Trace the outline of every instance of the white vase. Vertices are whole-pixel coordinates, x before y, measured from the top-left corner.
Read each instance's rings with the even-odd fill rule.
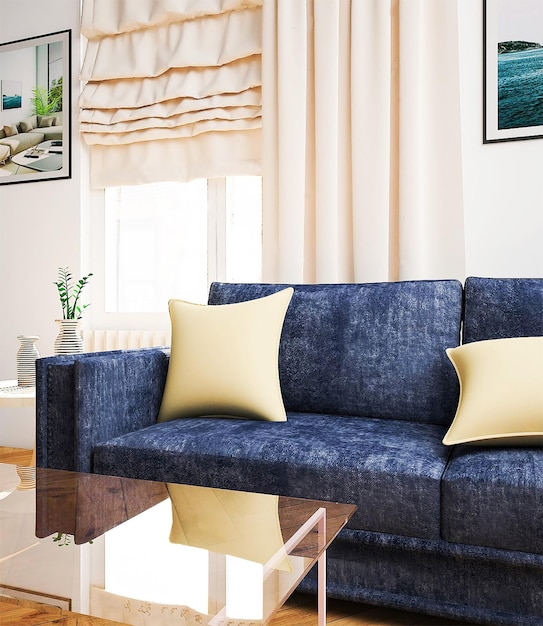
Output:
[[[16,364],[17,362],[17,374],[18,386],[24,387],[31,386],[35,386],[36,380],[35,361],[40,355],[35,343],[39,338],[39,336],[35,336],[19,335],[17,338],[21,344],[17,353]]]
[[[80,333],[80,319],[61,319],[59,320],[55,320],[59,326],[59,332],[55,341],[54,348],[54,355],[65,355],[83,353],[83,340]]]

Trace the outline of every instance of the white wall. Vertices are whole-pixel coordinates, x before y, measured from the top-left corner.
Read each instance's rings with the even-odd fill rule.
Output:
[[[466,275],[505,277],[543,277],[543,176],[541,172],[543,161],[543,139],[515,141],[483,144],[483,86],[482,51],[483,16],[481,0],[458,0],[459,9],[460,65],[463,146],[464,200],[466,243]]]
[[[18,334],[39,334],[38,346],[42,355],[52,354],[56,330],[55,320],[60,312],[54,284],[58,266],[69,266],[77,277],[91,269],[82,263],[84,247],[88,246],[86,216],[89,195],[86,164],[77,132],[77,107],[78,69],[80,64],[79,3],[75,0],[0,0],[0,43],[71,28],[73,59],[72,68],[73,162],[71,179],[0,186],[0,378],[14,378]],[[543,255],[541,241],[543,230],[543,177],[540,172],[543,161],[543,139],[482,145],[482,0],[458,0],[460,17],[462,114],[463,133],[466,246],[466,275],[493,276],[543,276]],[[0,415],[0,445],[28,444],[32,436],[32,423],[1,410]],[[92,302],[92,284],[86,297]]]
[[[73,118],[72,139],[72,179],[4,185],[0,187],[0,379],[16,378],[16,354],[19,345],[17,334],[36,334],[41,337],[37,344],[42,355],[51,355],[57,331],[54,320],[61,315],[54,282],[58,266],[69,266],[77,276],[81,270],[81,161],[76,121],[80,40],[79,31],[79,2],[71,0],[0,0],[0,42],[7,42],[72,28],[72,75],[73,95],[71,104]],[[31,445],[33,441],[33,421],[28,409],[4,409],[0,410],[0,445]]]
[[[54,542],[52,535],[40,540],[36,538],[36,494],[35,490],[15,490],[2,501],[2,532],[0,546],[0,579],[3,583],[20,589],[72,599],[72,609],[78,612],[88,611],[89,577],[92,584],[103,586],[104,582],[103,549],[104,542],[102,537],[95,539],[92,546],[88,544],[76,545],[73,539],[69,545],[60,546]],[[14,465],[3,465],[0,469],[0,482],[4,487],[18,485],[19,479]],[[22,551],[15,559],[7,559],[2,562],[2,557]]]

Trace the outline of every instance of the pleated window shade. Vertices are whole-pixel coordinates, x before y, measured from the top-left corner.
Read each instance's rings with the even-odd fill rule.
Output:
[[[80,79],[85,83],[80,98],[80,131],[91,152],[91,187],[97,188],[165,181],[178,181],[234,175],[261,175],[261,98],[262,0],[83,0],[81,32],[88,41]]]

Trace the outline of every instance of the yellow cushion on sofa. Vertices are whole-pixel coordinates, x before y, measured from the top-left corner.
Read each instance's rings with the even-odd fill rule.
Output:
[[[460,399],[455,417],[442,442],[446,445],[469,443],[500,445],[543,445],[543,337],[522,337],[490,340],[470,343],[446,351],[456,370],[460,384]]]
[[[278,363],[279,345],[284,318],[293,292],[292,287],[263,298],[234,304],[205,306],[174,299],[169,302],[172,331],[171,355],[164,393],[158,418],[159,422],[184,417],[209,416],[227,416],[285,422],[286,418],[279,381]]]

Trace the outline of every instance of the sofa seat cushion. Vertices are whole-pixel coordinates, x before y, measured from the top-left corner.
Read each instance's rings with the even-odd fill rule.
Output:
[[[298,413],[287,413],[287,422],[270,422],[225,418],[186,418],[156,424],[97,445],[93,452],[93,468],[94,472],[139,478],[344,502],[356,504],[359,508],[349,523],[351,528],[432,539],[440,537],[440,483],[450,450],[441,444],[445,426],[395,420]]]
[[[454,450],[444,475],[442,509],[443,538],[452,542],[543,554],[543,450],[539,448],[494,448],[478,446],[458,446]]]
[[[2,144],[10,146],[11,156],[19,153],[40,143],[44,140],[44,135],[40,132],[31,131],[27,133],[19,133],[15,136],[2,139]]]

